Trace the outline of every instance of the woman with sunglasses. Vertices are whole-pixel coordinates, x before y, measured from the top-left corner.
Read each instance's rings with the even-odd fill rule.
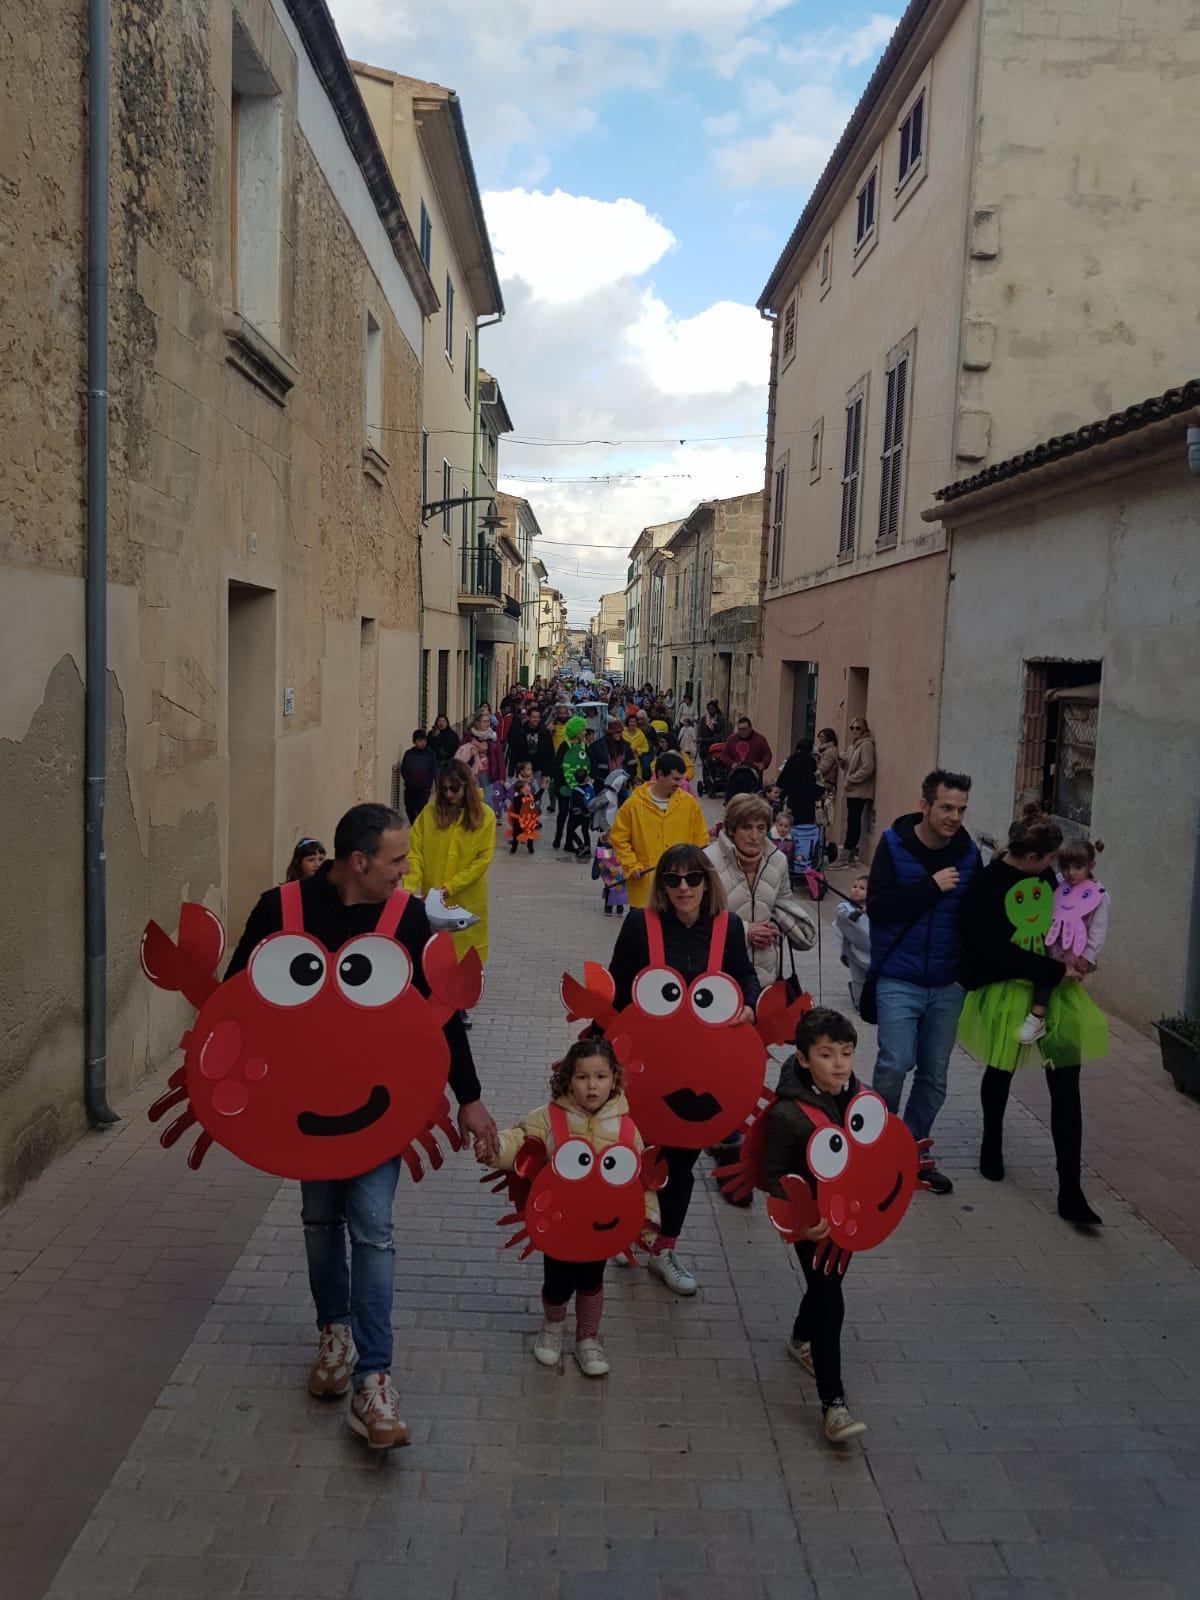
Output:
[[[725,894],[715,867],[699,847],[681,843],[665,850],[656,867],[646,911],[631,908],[617,940],[609,966],[615,985],[614,1005],[619,1011],[631,1003],[634,980],[651,962],[646,913],[651,912],[659,919],[665,963],[688,985],[710,969],[709,956],[715,918],[727,909]],[[691,1296],[699,1288],[696,1276],[679,1261],[674,1248],[685,1221],[694,1185],[694,1167],[701,1150],[667,1148],[662,1151],[669,1174],[667,1185],[659,1194],[661,1230],[648,1263],[652,1273],[677,1294]],[[749,956],[745,931],[739,916],[729,911],[720,968],[738,983],[745,1003],[735,1025],[751,1025],[761,985]]]
[[[838,755],[838,763],[845,775],[846,827],[843,866],[851,868],[858,866],[860,843],[865,809],[874,800],[876,759],[875,743],[865,717],[855,717],[849,724],[850,742],[846,750]]]
[[[411,892],[423,896],[435,889],[442,889],[446,901],[479,918],[470,927],[453,935],[458,956],[474,946],[485,965],[488,957],[488,913],[487,872],[494,854],[496,827],[495,813],[485,805],[478,783],[464,763],[450,759],[439,770],[432,803],[425,806],[410,829],[409,864],[403,885]],[[462,1013],[465,1026],[470,1027],[469,1015]]]

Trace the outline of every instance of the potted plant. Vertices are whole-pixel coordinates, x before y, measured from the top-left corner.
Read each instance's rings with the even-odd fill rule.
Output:
[[[1158,1032],[1163,1067],[1172,1077],[1177,1088],[1182,1092],[1200,1095],[1200,1018],[1184,1016],[1160,1019],[1155,1025]]]

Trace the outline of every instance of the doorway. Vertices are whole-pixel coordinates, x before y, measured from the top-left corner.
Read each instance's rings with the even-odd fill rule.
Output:
[[[789,663],[792,680],[792,710],[789,752],[801,743],[811,748],[815,743],[819,666],[816,662],[800,661]]]
[[[280,877],[274,857],[276,657],[276,593],[239,583],[229,583],[227,606],[227,713],[228,795],[226,857],[228,863],[227,928],[232,938],[238,934],[259,895]]]

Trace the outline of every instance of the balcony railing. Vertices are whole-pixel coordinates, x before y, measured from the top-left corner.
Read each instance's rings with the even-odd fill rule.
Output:
[[[502,597],[502,581],[501,562],[499,556],[493,549],[475,547],[464,549],[462,553],[461,568],[460,594],[467,597],[500,601]]]

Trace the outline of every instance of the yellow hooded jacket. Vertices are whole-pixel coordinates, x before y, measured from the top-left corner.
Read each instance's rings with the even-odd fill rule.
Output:
[[[627,1099],[623,1091],[613,1095],[595,1116],[589,1115],[568,1092],[554,1102],[566,1112],[570,1135],[585,1137],[599,1153],[619,1139],[621,1118],[630,1114]],[[549,1157],[555,1152],[548,1106],[541,1106],[518,1121],[516,1125],[499,1133],[499,1153],[487,1163],[493,1169],[511,1171],[519,1152],[527,1137],[543,1141]],[[658,1227],[659,1213],[656,1192],[645,1190],[645,1214],[648,1221]],[[641,1134],[634,1128],[634,1143],[639,1156],[645,1148]]]
[[[490,805],[483,807],[480,827],[468,830],[460,817],[448,828],[438,828],[432,799],[420,812],[410,831],[409,868],[404,880],[405,889],[422,896],[437,888],[444,888],[447,901],[477,915],[480,920],[465,931],[453,934],[459,958],[472,946],[485,964],[488,956],[488,914],[487,871],[494,855],[496,820]]]
[[[656,805],[648,784],[634,790],[632,795],[619,809],[610,830],[611,843],[627,881],[628,900],[631,906],[644,907],[649,901],[652,870],[667,849],[676,844],[692,844],[704,850],[709,842],[709,833],[697,799],[682,790],[673,793],[664,812]],[[645,875],[635,878],[632,873],[642,868]]]

